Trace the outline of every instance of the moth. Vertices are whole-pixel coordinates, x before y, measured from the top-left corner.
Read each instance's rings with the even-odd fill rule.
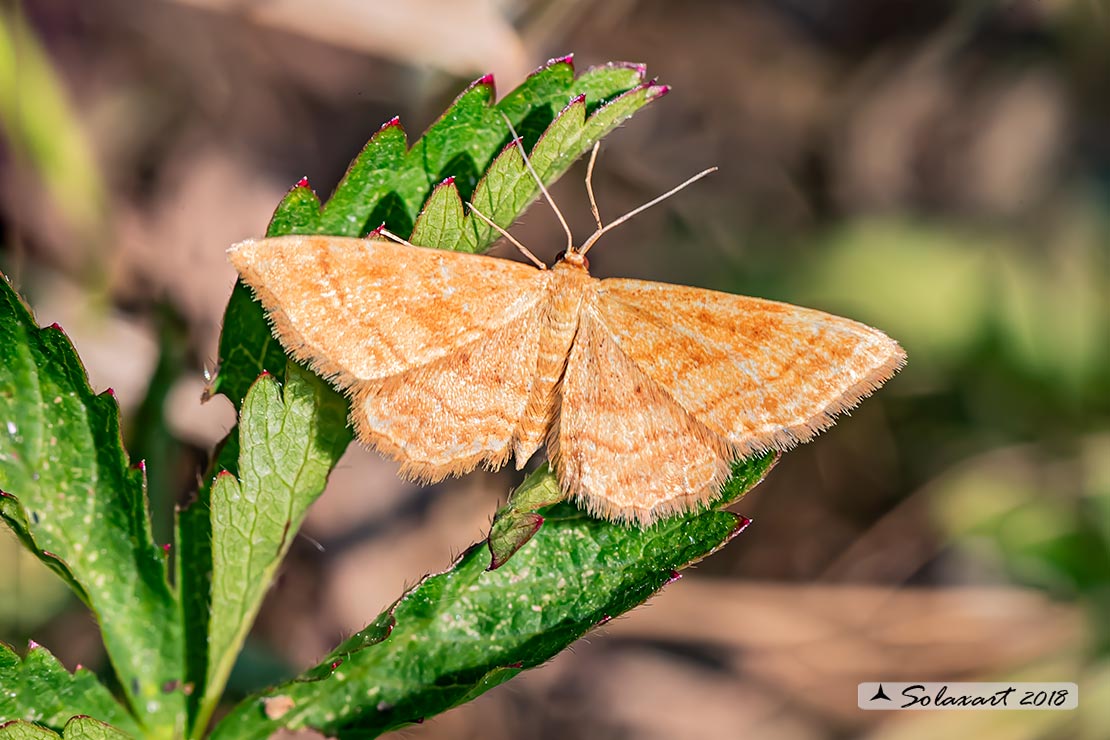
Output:
[[[712,171],[708,170],[604,227],[591,188],[596,145],[587,168],[586,185],[598,230],[576,248],[562,214],[551,204],[568,234],[567,249],[550,269],[481,212],[472,211],[508,238],[536,264],[415,246],[383,230],[392,239],[291,236],[240,242],[229,250],[230,260],[266,310],[281,346],[350,395],[352,424],[361,442],[400,462],[402,476],[429,482],[471,471],[481,464],[495,470],[513,458],[519,470],[546,441],[548,456],[564,493],[597,517],[645,526],[660,518],[697,509],[713,499],[737,459],[768,450],[783,450],[808,440],[889,379],[906,361],[901,347],[883,332],[852,320],[788,304],[679,285],[628,279],[596,279],[590,275],[587,252],[605,232]]]

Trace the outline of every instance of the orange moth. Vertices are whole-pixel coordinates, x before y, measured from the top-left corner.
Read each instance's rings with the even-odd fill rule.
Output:
[[[591,186],[595,146],[585,180],[598,230],[576,248],[563,216],[554,208],[568,236],[566,251],[550,269],[482,214],[474,212],[518,246],[536,266],[505,259],[414,246],[382,230],[393,241],[322,236],[290,236],[241,242],[228,250],[231,261],[268,312],[276,337],[290,354],[333,382],[350,396],[353,428],[362,442],[401,462],[402,475],[425,482],[463,474],[481,465],[495,470],[512,458],[520,469],[544,443],[563,492],[598,517],[645,526],[662,517],[694,510],[713,499],[737,458],[806,442],[890,378],[906,361],[901,347],[882,332],[854,321],[797,306],[691,287],[628,279],[596,279],[589,274],[586,254],[604,233],[713,170],[709,170],[603,227]]]

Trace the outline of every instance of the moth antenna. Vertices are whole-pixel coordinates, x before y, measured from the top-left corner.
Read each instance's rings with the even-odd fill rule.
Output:
[[[415,246],[408,241],[391,232],[383,226],[377,229],[377,233],[394,242],[415,248]]]
[[[475,208],[472,203],[466,203],[467,206],[473,214],[477,216],[487,224],[498,232],[516,246],[521,253],[533,262],[540,269],[547,269],[547,266],[520,242],[515,238],[511,234]]]
[[[587,168],[585,183],[592,212],[599,231],[604,228],[602,223],[593,188],[592,180],[594,168],[601,142],[597,141],[593,147]]]
[[[501,112],[526,166],[550,206],[558,219],[567,237],[567,243],[566,254],[573,253],[573,235],[565,218],[554,202],[543,182],[535,170],[524,148],[522,140],[518,135],[511,121],[505,113]]]
[[[716,171],[718,167],[711,167],[689,178],[684,182],[661,195],[625,214],[609,224],[599,229],[585,241],[578,251],[579,255],[585,255],[601,236],[642,212],[666,199],[706,176]]]

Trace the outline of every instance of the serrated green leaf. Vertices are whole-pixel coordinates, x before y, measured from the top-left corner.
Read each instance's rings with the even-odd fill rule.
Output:
[[[143,470],[131,467],[120,437],[118,406],[112,394],[93,394],[84,370],[68,338],[56,327],[41,329],[5,279],[0,275],[0,489],[5,490],[0,515],[41,558],[63,570],[99,619],[107,651],[130,703],[152,735],[172,730],[184,711],[184,696],[178,687],[183,651],[177,599],[168,582],[164,553],[152,541]]]
[[[574,99],[561,111],[539,138],[529,156],[535,172],[546,184],[557,180],[577,158],[587,151],[604,135],[647,103],[663,94],[667,88],[654,85],[641,85],[600,106],[587,118],[587,98],[583,96]],[[493,161],[475,189],[470,202],[485,216],[506,229],[540,193],[532,175],[527,169],[518,147],[509,143]],[[482,251],[500,235],[481,218],[464,213],[462,201],[451,202],[451,191],[437,188],[418,218],[410,241],[415,244],[471,252]],[[425,219],[434,222],[425,227]]]
[[[240,417],[238,477],[226,472],[218,475],[210,493],[212,568],[207,674],[197,724],[202,727],[218,702],[235,659],[279,565],[300,526],[309,504],[322,493],[331,468],[351,439],[346,423],[347,405],[344,398],[311,373],[290,362],[283,388],[269,374],[259,378],[245,397]]]
[[[397,175],[408,171],[403,165],[408,140],[398,118],[384,124],[372,137],[349,167],[347,172],[324,207],[315,227],[316,233],[347,236],[360,236],[380,224],[367,225],[368,219],[385,196],[397,188]]]
[[[0,723],[0,740],[57,740],[61,737],[53,731],[30,722],[20,720],[6,723]]]
[[[275,211],[267,228],[267,236],[275,236],[302,233],[311,233],[315,228],[320,216],[321,204],[319,199],[309,186],[305,178],[292,188],[283,199]]]
[[[139,734],[139,728],[135,721],[90,671],[80,668],[71,675],[50,652],[41,646],[33,644],[22,660],[7,644],[0,643],[0,723],[17,719],[28,720],[53,728],[62,729],[74,715],[86,715],[103,720],[134,734]]]
[[[413,244],[425,246],[436,245],[446,249],[454,249],[463,242],[464,236],[463,232],[466,216],[458,187],[453,179],[448,179],[436,187],[417,220],[409,240]]]
[[[372,737],[450,708],[513,676],[517,670],[542,664],[593,627],[636,606],[674,578],[676,571],[710,554],[734,536],[747,521],[733,514],[715,510],[662,520],[648,529],[631,528],[593,518],[567,503],[544,509],[545,524],[528,544],[499,570],[487,571],[488,553],[482,545],[473,546],[446,572],[428,577],[406,594],[369,629],[379,640],[354,650],[349,640],[305,676],[242,702],[214,731],[213,738],[265,738],[279,729],[311,728],[341,738]],[[717,505],[730,502],[761,480],[778,456],[769,454],[740,463]],[[275,696],[287,697],[293,705],[278,718],[267,717],[263,702]],[[387,618],[393,628],[381,639]]]
[[[0,725],[0,740],[55,740],[60,737],[70,740],[127,740],[138,736],[129,734],[93,718],[77,716],[73,718],[67,723],[61,736],[49,729],[30,722],[18,721]]]
[[[74,717],[64,728],[63,736],[64,740],[129,740],[133,736],[96,719],[89,717]]]

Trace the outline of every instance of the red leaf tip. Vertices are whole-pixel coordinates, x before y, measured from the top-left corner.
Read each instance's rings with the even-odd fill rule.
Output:
[[[599,620],[594,624],[594,628],[602,626],[606,624],[612,620],[612,616],[607,614]]]
[[[567,55],[550,59],[545,66],[553,66],[557,64],[567,64],[573,67],[574,65],[574,54],[572,53],[567,54]]]
[[[455,182],[456,177],[452,175],[442,180],[437,187],[445,187],[451,185]]]
[[[726,542],[730,541],[742,532],[752,523],[752,519],[738,514],[733,514],[736,518],[736,523],[726,539]]]
[[[104,392],[105,394],[114,399],[116,399],[116,394],[113,388],[109,387]]]
[[[669,85],[650,84],[648,90],[648,94],[649,98],[654,99],[660,98],[670,92],[671,88]]]
[[[41,645],[32,639],[28,641],[28,650],[33,650],[41,648]]]
[[[397,127],[401,127],[400,116],[395,116],[382,125],[378,132],[383,131],[390,128]]]
[[[172,547],[172,543],[167,543],[162,545],[162,549],[164,553],[168,554],[171,551]]]
[[[309,180],[307,176],[302,176],[297,182],[295,186],[297,188],[309,188]]]
[[[336,670],[343,663],[343,659],[338,659],[329,664],[332,671]]]
[[[485,88],[485,95],[491,102],[496,99],[496,87],[493,73],[488,73],[473,81],[458,98],[460,99],[468,93],[478,88]]]
[[[676,570],[671,570],[668,578],[663,585],[668,585],[677,581],[682,578],[682,574]]]

